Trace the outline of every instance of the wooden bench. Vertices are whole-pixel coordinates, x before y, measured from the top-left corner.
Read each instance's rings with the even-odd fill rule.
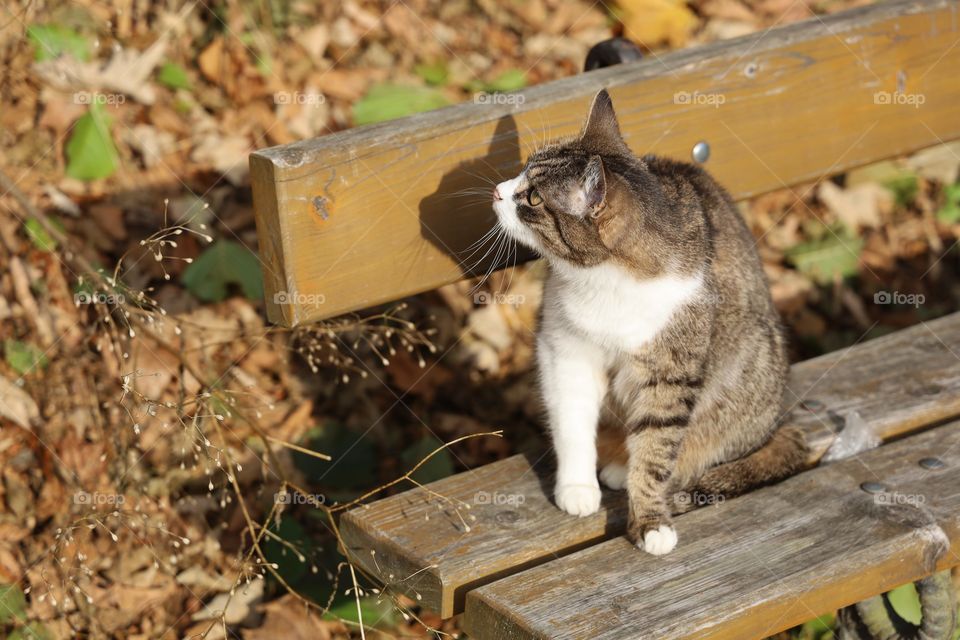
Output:
[[[729,501],[697,508],[676,518],[681,545],[660,559],[637,552],[621,535],[625,522],[624,495],[606,491],[600,513],[579,520],[562,513],[552,505],[551,456],[509,458],[351,510],[339,522],[349,560],[392,592],[405,592],[445,618],[463,612],[462,625],[473,638],[760,638],[960,563],[960,425],[960,335],[960,315],[953,315],[793,366],[785,408],[811,444],[811,465],[862,425],[887,444]],[[527,150],[549,137],[576,133],[590,97],[602,86],[610,90],[627,140],[634,150],[688,158],[695,143],[707,142],[712,152],[706,166],[738,199],[828,176],[856,166],[959,138],[960,9],[954,0],[887,2],[762,33],[589,73],[527,89],[508,104],[467,104],[255,153],[250,158],[269,318],[288,327],[357,310],[468,277],[466,251],[494,222],[488,205],[460,205],[449,197],[487,178],[515,175]]]

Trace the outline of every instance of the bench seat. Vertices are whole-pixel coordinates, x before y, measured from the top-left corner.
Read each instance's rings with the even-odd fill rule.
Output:
[[[573,518],[559,511],[552,503],[551,455],[530,458],[518,455],[353,509],[343,516],[339,527],[351,561],[389,589],[410,595],[445,618],[461,612],[469,590],[621,535],[625,526],[625,501],[622,493],[605,491],[601,511],[587,518]],[[847,416],[856,412],[880,439],[887,440],[960,416],[960,314],[954,314],[792,366],[786,402],[790,421],[803,429],[812,450],[811,464],[818,460],[843,431]],[[761,517],[753,521],[763,527],[772,524]]]
[[[675,521],[680,543],[672,553],[658,558],[638,551],[622,536],[468,592],[462,628],[477,640],[513,640],[541,638],[585,638],[594,639],[661,638],[697,640],[763,638],[819,616],[960,564],[960,422],[955,422],[864,453],[847,460],[804,472],[775,486],[679,516]],[[890,491],[873,494],[860,488],[864,482],[882,482]],[[944,466],[929,469],[919,463],[934,457]],[[530,529],[529,536],[543,535]]]

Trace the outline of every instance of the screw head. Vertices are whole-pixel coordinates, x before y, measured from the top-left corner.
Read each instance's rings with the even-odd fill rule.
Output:
[[[887,491],[887,486],[881,482],[869,481],[861,484],[860,487],[863,491],[873,494],[885,492]]]
[[[927,457],[920,460],[919,463],[920,466],[926,469],[939,469],[944,467],[945,463],[938,458],[934,457]]]
[[[692,150],[692,158],[698,163],[704,163],[710,158],[710,147],[708,143],[704,141],[700,141],[695,144]]]

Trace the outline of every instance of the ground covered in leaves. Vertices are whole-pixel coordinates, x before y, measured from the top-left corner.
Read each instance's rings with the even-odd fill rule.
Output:
[[[327,638],[359,635],[358,608],[369,635],[420,637],[459,631],[410,599],[383,592],[352,571],[337,550],[336,516],[351,502],[400,477],[391,492],[519,452],[545,449],[531,375],[532,340],[543,266],[534,264],[495,274],[488,282],[451,285],[392,307],[291,332],[266,326],[247,171],[248,151],[468,100],[479,92],[509,91],[577,73],[591,44],[622,33],[653,53],[739,35],[851,7],[847,0],[622,0],[608,4],[577,0],[345,2],[119,0],[115,2],[20,0],[0,7],[0,171],[9,178],[0,185],[0,474],[0,635],[13,638]],[[960,148],[952,144],[742,203],[791,338],[794,360],[810,357],[958,309],[956,238],[960,237]],[[830,636],[829,622],[817,621],[789,635],[806,639]],[[436,453],[409,478],[405,473],[446,442],[502,429],[504,435],[470,437]]]

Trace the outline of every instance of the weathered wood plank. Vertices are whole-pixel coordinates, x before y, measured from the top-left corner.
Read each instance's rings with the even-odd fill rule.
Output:
[[[579,75],[527,89],[510,98],[511,104],[466,104],[258,152],[250,156],[260,246],[264,252],[267,306],[270,320],[292,326],[395,299],[455,281],[470,271],[465,251],[494,221],[487,198],[457,198],[464,189],[486,186],[485,178],[514,176],[528,150],[550,137],[577,133],[591,96],[603,86],[609,89],[631,148],[687,159],[695,142],[706,139],[713,152],[706,166],[738,198],[843,171],[848,168],[960,137],[960,120],[955,116],[960,90],[954,74],[959,65],[957,0],[896,0],[722,42]]]
[[[763,638],[820,615],[960,564],[960,421],[866,452],[854,459],[808,471],[778,485],[680,516],[675,522],[681,543],[674,552],[659,558],[637,551],[623,536],[469,592],[463,624],[470,637],[489,640],[582,638],[597,639],[659,638],[709,640]],[[890,490],[881,496],[866,493],[859,486],[865,481],[882,481]],[[934,455],[946,463],[943,469],[925,470],[917,461]]]
[[[516,456],[432,483],[428,490],[414,489],[346,513],[340,525],[351,556],[368,572],[395,587],[421,596],[423,604],[447,617],[462,610],[465,592],[495,579],[559,557],[621,533],[625,524],[625,508],[622,493],[605,492],[602,511],[588,518],[573,518],[559,511],[552,503],[551,454],[538,460]],[[793,408],[790,421],[803,427],[817,459],[828,449],[846,415],[856,410],[880,438],[887,439],[960,415],[960,313],[793,366],[786,408]],[[811,411],[799,405],[801,400],[818,411]]]

